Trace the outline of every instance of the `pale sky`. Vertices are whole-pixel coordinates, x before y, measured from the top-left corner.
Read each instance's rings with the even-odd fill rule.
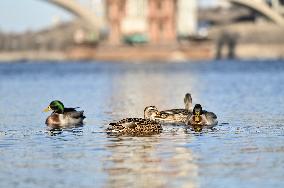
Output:
[[[63,20],[71,19],[72,15],[62,9],[48,3],[43,0],[0,0],[0,30],[9,31],[24,31],[30,29],[34,30],[35,29],[39,29],[47,26],[51,24],[54,17],[59,17]]]
[[[48,26],[52,24],[53,20],[60,18],[60,20],[70,20],[74,16],[70,14],[64,10],[46,2],[43,2],[46,0],[0,0],[0,31],[15,32],[19,32],[29,30],[36,30]],[[198,0],[202,6],[209,6],[213,4],[217,0]]]

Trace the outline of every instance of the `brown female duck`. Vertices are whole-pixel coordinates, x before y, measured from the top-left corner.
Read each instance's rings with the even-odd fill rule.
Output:
[[[181,109],[173,109],[161,111],[157,111],[159,110],[154,106],[152,106],[153,110],[149,112],[152,112],[147,114],[147,118],[158,121],[162,123],[185,123],[186,120],[188,116],[192,114],[192,99],[191,94],[187,93],[184,98],[184,100],[185,108]]]
[[[153,106],[149,106],[145,108],[144,113],[144,118],[126,118],[119,121],[118,122],[110,123],[108,129],[107,127],[106,132],[110,134],[121,135],[137,136],[141,136],[152,135],[161,133],[162,129],[162,127],[157,121],[151,120],[147,118],[147,114],[152,112],[154,110]]]

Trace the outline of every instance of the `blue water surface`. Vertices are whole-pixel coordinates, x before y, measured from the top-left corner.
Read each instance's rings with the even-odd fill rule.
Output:
[[[103,187],[214,187],[234,188],[284,187],[284,61],[231,61],[170,63],[154,62],[145,63],[83,62],[24,62],[0,64],[0,187],[21,187],[37,188],[78,187],[82,188]],[[215,130],[205,130],[201,133],[195,133],[183,127],[173,126],[166,126],[161,134],[148,137],[118,137],[108,136],[104,131],[110,122],[127,117],[142,117],[145,106],[154,105],[162,110],[183,107],[183,97],[186,92],[191,92],[194,103],[201,103],[205,108],[218,114],[219,124]],[[68,107],[80,106],[85,112],[87,118],[83,127],[68,129],[54,133],[48,131],[44,123],[48,114],[41,111],[54,99],[60,100]]]

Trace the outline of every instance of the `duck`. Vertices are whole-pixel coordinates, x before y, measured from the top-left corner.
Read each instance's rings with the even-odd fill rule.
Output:
[[[58,100],[55,100],[51,102],[48,107],[43,110],[44,112],[53,111],[47,118],[45,124],[50,127],[55,128],[65,127],[81,125],[83,124],[83,120],[85,119],[84,112],[85,111],[77,111],[76,109],[80,107],[70,108],[65,108],[62,102]]]
[[[144,113],[144,118],[126,118],[116,122],[110,123],[108,128],[106,130],[107,133],[113,135],[119,135],[138,136],[142,136],[153,135],[161,133],[163,129],[160,123],[154,120],[149,119],[147,115],[146,114],[150,113],[151,115],[152,111],[156,111],[156,108],[153,106],[149,106],[145,108]]]
[[[200,104],[196,104],[193,109],[193,113],[187,117],[186,124],[190,126],[193,130],[197,132],[201,132],[203,128],[212,128],[218,124],[217,118],[216,114],[212,112],[208,112],[205,110],[203,110],[201,105]]]
[[[184,124],[189,114],[190,115],[191,115],[193,110],[192,103],[192,98],[190,93],[186,93],[184,99],[185,108],[181,109],[173,109],[161,111],[157,111],[159,110],[154,106],[149,106],[152,107],[152,110],[148,112],[147,117],[147,118],[158,121],[162,123],[168,123],[173,124],[173,123],[177,124],[182,123]]]

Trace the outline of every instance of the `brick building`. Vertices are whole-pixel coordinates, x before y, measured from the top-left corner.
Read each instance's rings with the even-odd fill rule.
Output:
[[[109,41],[112,44],[119,44],[125,35],[138,34],[146,36],[148,38],[148,42],[152,44],[170,44],[175,43],[178,35],[180,34],[185,35],[188,33],[188,35],[192,34],[196,27],[196,11],[195,13],[196,0],[126,0],[106,0],[107,18],[110,30]]]

